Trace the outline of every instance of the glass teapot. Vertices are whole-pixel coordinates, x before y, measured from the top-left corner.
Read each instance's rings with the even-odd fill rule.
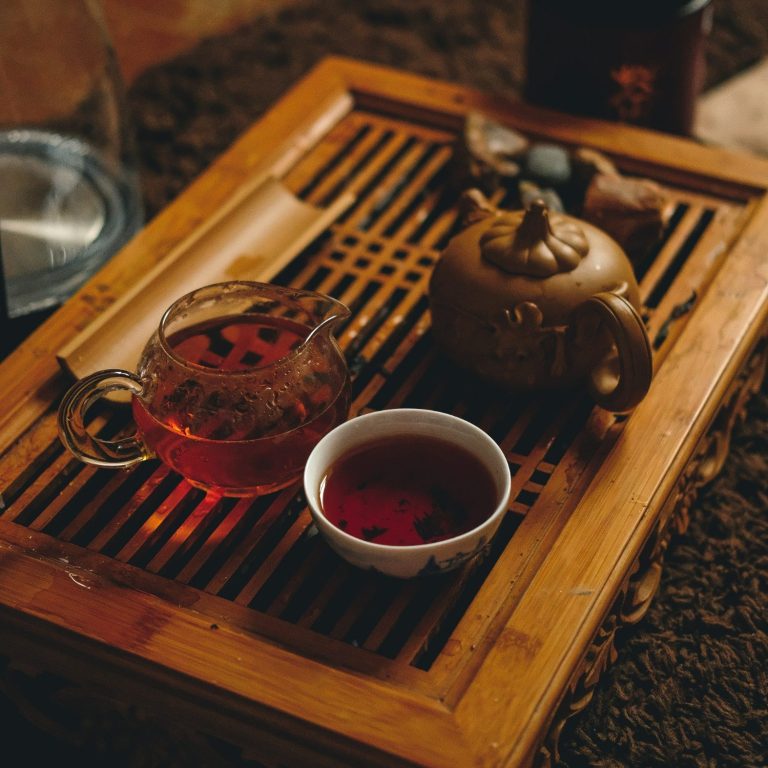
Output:
[[[321,294],[253,282],[236,281],[208,286],[187,294],[170,306],[143,352],[136,373],[115,369],[99,371],[79,381],[65,394],[59,409],[59,432],[64,445],[81,461],[104,467],[126,467],[155,456],[195,486],[227,496],[251,496],[271,492],[292,484],[300,475],[310,451],[323,436],[347,417],[349,406],[349,377],[345,360],[331,332],[350,312],[342,303]],[[112,441],[91,435],[85,427],[86,411],[100,397],[120,391],[130,393],[136,434]]]

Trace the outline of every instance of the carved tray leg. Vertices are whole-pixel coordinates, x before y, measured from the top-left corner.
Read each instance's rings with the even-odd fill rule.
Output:
[[[551,722],[550,729],[543,741],[535,762],[538,768],[550,768],[559,762],[559,739],[566,722],[584,710],[590,702],[601,675],[616,659],[615,639],[617,631],[624,626],[638,623],[645,615],[660,584],[664,557],[673,534],[683,534],[689,526],[691,510],[700,489],[716,477],[726,461],[735,424],[744,417],[749,399],[760,390],[768,363],[768,337],[764,337],[758,344],[746,364],[730,386],[716,417],[706,434],[701,438],[676,487],[662,508],[656,528],[630,570],[607,616],[575,673]]]

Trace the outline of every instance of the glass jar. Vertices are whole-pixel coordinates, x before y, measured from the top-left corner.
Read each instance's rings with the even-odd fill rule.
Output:
[[[58,304],[68,297],[140,228],[143,218],[132,135],[128,123],[123,84],[98,5],[90,0],[11,0],[0,4],[0,179],[0,247],[6,316],[14,318]]]

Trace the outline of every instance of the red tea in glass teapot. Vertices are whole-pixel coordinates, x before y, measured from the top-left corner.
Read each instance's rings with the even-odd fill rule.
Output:
[[[344,359],[330,331],[350,313],[340,302],[320,294],[257,283],[233,282],[204,287],[181,298],[166,311],[155,334],[146,345],[136,374],[118,370],[101,371],[78,382],[63,398],[59,413],[60,434],[65,445],[81,460],[102,466],[128,466],[155,455],[197,487],[225,495],[248,496],[270,492],[289,485],[300,476],[308,454],[321,437],[346,418],[349,406],[349,377]],[[132,392],[132,410],[138,434],[118,441],[105,441],[89,435],[84,426],[85,411],[96,398],[119,388]]]

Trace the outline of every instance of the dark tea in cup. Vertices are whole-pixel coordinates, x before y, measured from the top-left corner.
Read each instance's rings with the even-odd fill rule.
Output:
[[[415,545],[447,539],[464,533],[480,525],[495,509],[497,502],[496,483],[488,468],[476,455],[458,444],[431,436],[415,435],[383,437],[349,451],[332,464],[323,480],[321,502],[326,518],[344,532],[359,539],[390,545]]]

